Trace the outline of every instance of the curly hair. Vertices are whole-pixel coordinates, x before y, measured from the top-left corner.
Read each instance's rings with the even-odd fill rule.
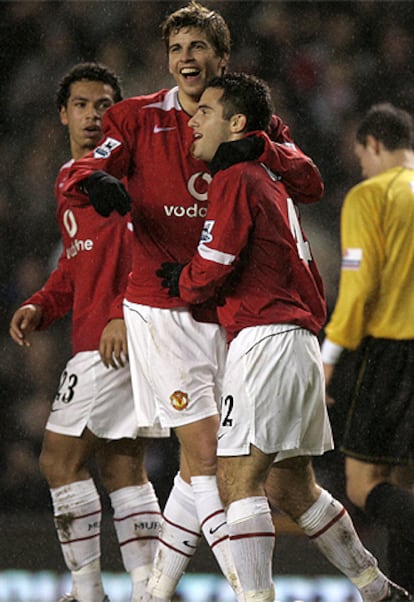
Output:
[[[66,107],[70,94],[71,85],[76,82],[81,80],[85,80],[102,82],[111,86],[114,92],[114,102],[122,101],[123,95],[120,80],[118,76],[106,66],[95,62],[85,62],[76,65],[63,77],[59,83],[58,89],[56,93],[56,104],[59,111],[62,107]]]

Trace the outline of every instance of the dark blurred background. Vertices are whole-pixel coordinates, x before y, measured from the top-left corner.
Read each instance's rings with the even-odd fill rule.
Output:
[[[70,355],[69,317],[45,332],[34,335],[32,349],[21,350],[8,336],[8,324],[14,310],[30,294],[41,287],[55,263],[59,249],[59,234],[55,219],[54,180],[61,164],[69,158],[69,144],[53,101],[59,79],[78,61],[99,60],[121,75],[125,97],[152,92],[172,85],[159,26],[165,16],[186,2],[142,1],[75,1],[21,1],[0,3],[0,430],[0,529],[12,539],[23,535],[26,541],[34,530],[44,529],[45,536],[54,537],[49,493],[37,465],[45,423],[61,371]],[[340,261],[339,246],[339,215],[345,192],[361,178],[353,152],[353,131],[360,116],[372,103],[386,100],[414,112],[414,3],[365,1],[327,2],[227,1],[204,3],[222,13],[232,32],[231,70],[253,72],[270,83],[276,111],[290,127],[295,142],[316,161],[325,182],[325,196],[323,202],[302,212],[303,222],[325,281],[329,310],[333,307],[337,292]],[[147,464],[163,505],[177,466],[175,439],[150,447]],[[320,482],[346,503],[363,535],[372,529],[344,499],[342,461],[337,451],[315,462]],[[337,441],[341,436],[347,373],[331,385],[338,404],[330,411]],[[15,555],[1,546],[0,567],[22,565],[37,568],[43,555]],[[342,362],[352,365],[352,355],[346,354]],[[56,544],[56,563],[62,564]]]

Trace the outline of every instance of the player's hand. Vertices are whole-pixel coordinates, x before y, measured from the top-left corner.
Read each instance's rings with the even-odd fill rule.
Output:
[[[125,322],[123,319],[112,319],[105,327],[101,335],[99,347],[99,352],[104,365],[108,368],[113,367],[111,368],[117,369],[125,366],[128,359],[128,355],[127,336]]]
[[[323,364],[325,379],[325,398],[326,404],[327,406],[331,406],[335,404],[335,400],[328,394],[328,387],[331,381],[333,373],[335,368],[335,364],[329,364],[325,363]]]
[[[30,347],[32,343],[28,340],[27,336],[37,328],[41,321],[43,313],[43,308],[39,305],[29,304],[19,308],[14,314],[10,323],[9,333],[13,340],[20,346]]]
[[[177,263],[169,262],[165,262],[161,264],[161,268],[156,271],[156,275],[162,279],[162,287],[169,289],[168,293],[170,297],[176,297],[180,296],[179,287],[179,281],[181,273],[186,264]]]
[[[131,200],[122,182],[104,171],[96,171],[85,179],[82,183],[82,187],[87,193],[91,203],[99,214],[107,218],[114,209],[121,215],[125,215],[131,208]]]

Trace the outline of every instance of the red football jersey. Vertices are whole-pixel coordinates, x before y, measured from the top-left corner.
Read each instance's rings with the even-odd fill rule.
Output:
[[[87,196],[79,197],[79,183],[94,171],[103,170],[119,178],[127,177],[129,193],[133,200],[132,217],[134,229],[133,268],[125,296],[133,302],[164,308],[183,306],[183,300],[169,297],[156,273],[162,262],[171,261],[182,263],[190,261],[196,250],[207,211],[207,192],[211,177],[206,164],[193,158],[190,153],[193,131],[188,125],[190,117],[181,108],[178,98],[178,88],[173,88],[150,95],[127,99],[109,108],[103,118],[104,139],[100,146],[73,165],[65,191],[74,203],[89,203]],[[272,125],[272,138],[278,142],[279,172],[282,177],[290,178],[293,188],[292,192],[303,196],[303,201],[318,200],[322,193],[322,185],[319,173],[313,162],[291,143],[288,128],[275,116]],[[114,219],[115,211],[108,219]]]
[[[83,351],[98,349],[102,330],[110,319],[123,318],[122,302],[132,262],[132,226],[129,216],[122,217],[116,213],[110,221],[98,215],[92,206],[75,206],[61,193],[73,161],[69,161],[60,169],[55,185],[55,191],[57,202],[57,216],[63,243],[63,249],[56,268],[51,274],[43,288],[24,302],[42,305],[44,312],[41,328],[46,328],[54,321],[72,310],[72,345],[74,354]]]
[[[243,328],[261,324],[290,323],[299,325],[317,334],[325,322],[326,312],[322,280],[301,227],[296,208],[285,187],[275,176],[272,170],[274,163],[274,146],[266,135],[262,133],[266,145],[263,153],[256,161],[243,161],[216,173],[209,188],[209,204],[205,225],[197,253],[189,265],[184,268],[179,281],[181,297],[190,303],[202,302],[216,295],[225,297],[225,304],[218,307],[218,316],[221,324],[225,327],[230,341]]]

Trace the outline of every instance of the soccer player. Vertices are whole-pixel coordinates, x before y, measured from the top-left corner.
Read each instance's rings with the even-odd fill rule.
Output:
[[[356,133],[355,151],[366,179],[351,189],[345,198],[341,215],[342,264],[338,299],[327,327],[322,350],[327,385],[343,349],[356,350],[357,366],[352,378],[353,390],[341,449],[345,455],[347,495],[355,505],[366,512],[369,518],[384,525],[389,533],[388,558],[392,577],[414,593],[414,332],[414,241],[413,234],[414,212],[414,123],[410,114],[388,103],[373,105],[362,119]]]
[[[268,86],[257,78],[243,74],[229,74],[210,81],[189,124],[194,129],[193,156],[209,162],[213,178],[210,184],[207,215],[197,254],[187,266],[165,263],[159,274],[172,296],[178,295],[189,303],[202,303],[221,296],[218,316],[227,333],[229,348],[224,375],[220,427],[218,433],[218,485],[225,506],[232,554],[246,600],[275,601],[272,574],[274,528],[266,495],[266,480],[270,478],[268,492],[281,509],[291,516],[358,588],[364,601],[411,600],[409,594],[388,580],[378,568],[376,559],[363,547],[344,508],[331,495],[316,484],[310,456],[322,454],[333,446],[324,396],[323,368],[317,335],[325,320],[325,303],[322,282],[309,245],[302,230],[295,206],[276,172],[274,145],[265,133],[271,115],[272,105]]]
[[[155,272],[161,263],[167,261],[188,262],[196,250],[206,214],[207,190],[211,176],[205,163],[192,157],[189,151],[192,137],[188,122],[209,79],[224,72],[229,59],[230,35],[226,24],[219,14],[194,1],[166,17],[162,30],[168,56],[169,71],[177,84],[175,88],[125,100],[106,111],[103,123],[105,138],[97,149],[72,165],[64,190],[73,203],[82,203],[80,188],[88,194],[83,197],[83,204],[92,203],[98,212],[107,215],[114,209],[122,212],[129,207],[129,199],[119,180],[126,177],[132,204],[131,214],[134,226],[133,268],[127,287],[124,305],[134,394],[140,425],[149,426],[156,424],[174,428],[181,446],[181,465],[165,508],[158,552],[149,588],[155,600],[170,600],[180,578],[197,546],[202,531],[230,583],[238,590],[238,580],[229,554],[226,521],[216,482],[216,439],[218,424],[218,403],[226,346],[224,334],[216,322],[215,312],[208,306],[191,307],[180,299],[168,296]],[[323,188],[319,172],[311,160],[292,144],[287,127],[275,116],[271,125],[278,162],[278,171],[293,195],[320,197]]]
[[[31,347],[29,333],[45,328],[72,309],[72,340],[73,356],[65,367],[46,427],[40,461],[41,469],[49,484],[54,510],[55,523],[65,562],[72,575],[72,592],[63,597],[61,601],[94,602],[108,601],[103,590],[100,567],[100,539],[101,501],[88,468],[88,461],[95,455],[103,483],[109,494],[114,512],[114,521],[125,569],[130,572],[133,584],[132,602],[139,601],[152,565],[161,515],[157,497],[144,469],[144,440],[137,435],[149,436],[161,434],[156,430],[138,428],[132,396],[125,324],[123,318],[122,301],[131,263],[131,246],[130,217],[117,214],[111,221],[97,216],[93,207],[72,207],[61,192],[72,163],[97,145],[102,136],[102,116],[107,109],[123,97],[118,77],[105,66],[93,63],[82,63],[73,67],[60,82],[56,99],[61,121],[68,130],[72,159],[62,167],[56,180],[57,215],[64,247],[57,266],[42,289],[25,301],[12,317],[9,332],[18,345]]]

